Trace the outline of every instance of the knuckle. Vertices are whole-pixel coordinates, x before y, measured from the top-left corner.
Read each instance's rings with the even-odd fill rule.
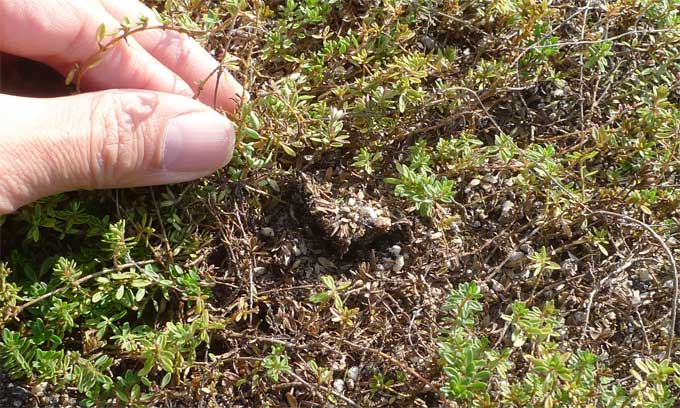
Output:
[[[138,130],[134,111],[135,107],[135,102],[132,97],[121,92],[104,92],[93,98],[90,122],[90,146],[92,178],[96,187],[105,187],[115,183],[128,174],[133,173],[142,160],[144,153],[144,146],[137,136]]]

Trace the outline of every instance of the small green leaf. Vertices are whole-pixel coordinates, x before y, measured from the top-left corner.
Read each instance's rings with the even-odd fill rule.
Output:
[[[253,126],[255,130],[259,130],[261,127],[261,123],[255,112],[251,111],[249,114],[249,118],[250,122]]]
[[[165,388],[170,382],[172,377],[172,373],[171,372],[167,372],[162,379],[161,384],[161,388]]]
[[[148,280],[144,279],[135,279],[130,283],[132,287],[141,288],[145,287],[151,284],[152,283]]]
[[[115,298],[116,300],[120,300],[122,299],[124,295],[125,287],[121,285],[122,286],[119,286],[115,294]]]
[[[257,131],[251,128],[245,126],[244,131],[246,138],[246,140],[259,140],[261,137]]]
[[[140,288],[137,292],[135,296],[135,299],[137,302],[141,302],[144,297],[146,293],[146,291],[144,288]]]
[[[398,101],[398,108],[400,113],[404,113],[406,109],[406,94],[404,93],[405,94],[401,94]]]
[[[322,293],[317,293],[310,296],[309,300],[314,303],[323,303],[327,302],[330,298],[330,294],[324,292]]]
[[[97,30],[97,35],[96,33],[98,43],[100,43],[104,40],[106,33],[106,26],[103,22],[102,24],[100,24]]]
[[[287,145],[283,143],[280,143],[281,148],[283,149],[285,153],[292,157],[294,157],[296,156],[296,152],[291,148]]]
[[[323,275],[325,276],[321,276],[320,280],[327,288],[331,290],[335,290],[336,289],[336,285],[333,277],[329,275]]]

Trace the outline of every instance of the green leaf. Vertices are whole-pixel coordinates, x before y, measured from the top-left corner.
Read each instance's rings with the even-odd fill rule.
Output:
[[[102,24],[100,24],[97,30],[96,36],[97,38],[97,42],[101,44],[105,37],[106,33],[106,26],[103,22]]]
[[[404,113],[406,109],[406,102],[407,96],[404,92],[403,94],[401,94],[398,100],[398,109],[400,113]]]
[[[333,277],[329,275],[323,275],[325,276],[321,276],[320,280],[327,288],[331,290],[335,290],[336,286],[335,281]]]
[[[477,392],[481,392],[486,390],[487,386],[487,384],[483,382],[475,382],[473,383],[468,385],[468,388],[473,391]]]
[[[296,152],[291,148],[287,145],[283,143],[279,143],[279,144],[286,154],[292,157],[296,157]]]
[[[139,376],[143,377],[150,373],[151,370],[153,369],[154,363],[152,356],[149,356],[152,358],[146,358],[145,363],[143,367],[138,373]]]
[[[161,388],[165,388],[170,382],[172,378],[172,374],[171,372],[167,372],[162,379],[160,386]]]
[[[146,293],[146,291],[144,288],[140,288],[137,292],[135,296],[135,300],[140,303],[143,299]]]
[[[245,134],[246,138],[246,140],[257,140],[261,139],[261,137],[259,133],[255,130],[251,128],[247,127],[246,126],[243,130]]]
[[[120,300],[123,298],[125,290],[125,287],[121,285],[122,286],[119,286],[115,294],[115,298],[116,300]]]
[[[104,293],[100,291],[98,291],[93,295],[91,299],[92,303],[98,303],[103,299],[104,295]]]
[[[174,353],[169,350],[162,350],[160,353],[159,357],[159,361],[162,367],[166,372],[171,373],[173,372],[174,368]]]
[[[148,280],[144,279],[135,279],[130,283],[132,287],[138,288],[142,288],[150,285],[152,283]]]
[[[330,296],[327,292],[323,292],[321,293],[317,293],[310,296],[309,300],[314,303],[323,303],[327,302],[330,298]]]
[[[254,111],[251,111],[249,114],[249,119],[251,124],[253,125],[254,129],[259,130],[261,127],[261,123],[259,119]]]

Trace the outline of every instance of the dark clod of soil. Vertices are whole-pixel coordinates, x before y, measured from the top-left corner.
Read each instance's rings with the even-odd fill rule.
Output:
[[[367,195],[364,190],[355,186],[346,188],[335,188],[333,184],[318,176],[301,173],[288,184],[288,194],[296,218],[314,235],[313,239],[320,239],[330,245],[340,259],[349,253],[354,254],[365,252],[378,244],[396,243],[406,239],[406,232],[409,225],[407,221],[398,219],[389,208]]]

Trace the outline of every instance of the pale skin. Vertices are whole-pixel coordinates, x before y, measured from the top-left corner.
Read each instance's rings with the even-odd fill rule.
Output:
[[[234,141],[234,127],[226,117],[211,108],[215,95],[218,110],[235,112],[244,96],[243,87],[230,75],[224,72],[218,83],[216,75],[210,76],[219,63],[196,42],[187,36],[173,31],[149,30],[137,34],[126,42],[122,41],[104,55],[102,63],[85,73],[82,79],[83,94],[60,98],[36,99],[0,94],[0,215],[11,213],[22,206],[45,196],[72,190],[135,187],[188,181],[211,173],[231,160]],[[86,60],[98,51],[96,33],[100,23],[115,28],[123,17],[134,18],[145,14],[150,20],[150,25],[157,23],[151,10],[136,0],[0,0],[0,59],[11,60],[7,55],[31,59],[46,64],[65,75],[78,63]],[[204,87],[212,92],[202,92],[197,100],[192,99],[200,82],[209,77]]]

